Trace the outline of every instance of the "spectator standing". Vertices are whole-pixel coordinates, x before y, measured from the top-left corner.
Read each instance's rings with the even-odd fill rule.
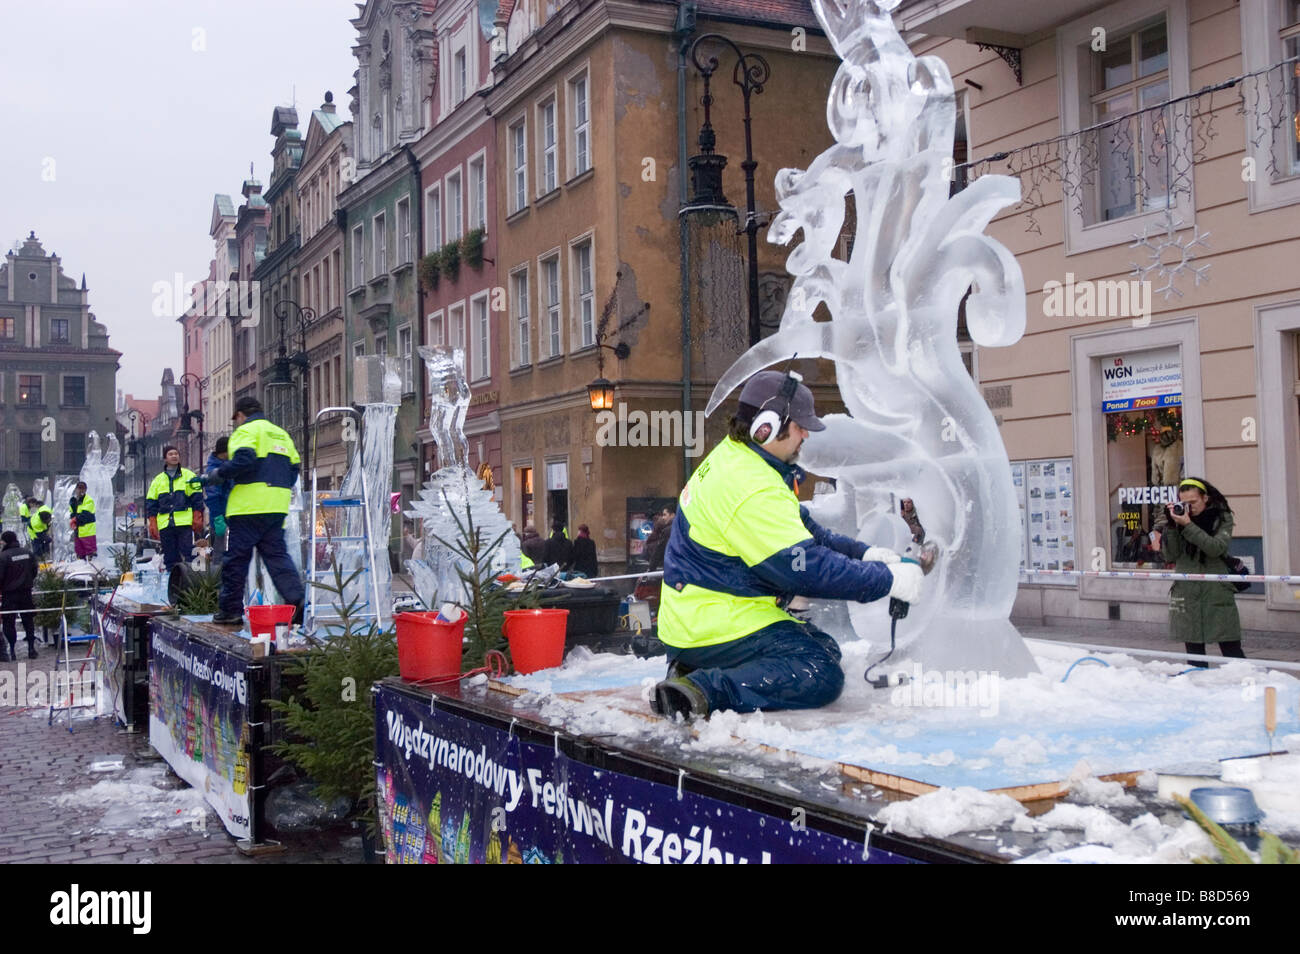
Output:
[[[552,526],[552,535],[546,540],[543,558],[545,565],[558,564],[561,571],[567,570],[572,562],[573,554],[573,545],[567,537],[563,523],[557,520]]]
[[[2,629],[5,643],[0,645],[0,661],[17,660],[16,642],[18,617],[21,616],[28,646],[28,658],[36,658],[33,588],[37,573],[37,559],[29,549],[21,545],[14,531],[4,531],[0,538],[3,548],[0,552],[0,608],[3,612]],[[7,656],[3,645],[7,643]]]
[[[578,530],[578,535],[572,543],[572,566],[574,571],[580,573],[589,578],[598,577],[599,571],[596,547],[590,536],[588,525],[580,524]]]

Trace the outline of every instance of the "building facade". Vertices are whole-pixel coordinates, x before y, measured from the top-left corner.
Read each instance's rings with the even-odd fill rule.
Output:
[[[307,331],[309,410],[312,420],[322,408],[350,405],[346,389],[343,293],[343,243],[337,215],[338,197],[353,159],[351,144],[352,124],[337,113],[331,92],[327,92],[323,104],[311,113],[300,168],[297,175],[298,202],[302,223],[302,242],[298,256],[304,306],[313,312]],[[316,467],[320,489],[336,489],[347,469],[350,446],[344,439],[343,419],[335,414],[314,428],[314,450],[311,464]],[[299,448],[305,460],[313,447],[308,443]]]
[[[1146,533],[1183,476],[1202,476],[1222,489],[1235,513],[1233,552],[1268,574],[1300,570],[1300,283],[1294,265],[1300,255],[1300,84],[1294,60],[1300,52],[1300,5],[1294,0],[1147,0],[1106,5],[1065,0],[1009,11],[997,3],[969,0],[952,4],[904,3],[895,14],[916,52],[941,56],[953,74],[972,160],[965,177],[1010,172],[1021,180],[1022,200],[994,221],[988,231],[1016,255],[1025,276],[1028,322],[1024,337],[1010,348],[977,348],[977,373],[1025,490],[1025,564],[1042,570],[1154,567]],[[1168,611],[1168,582],[1038,577],[1021,589],[1016,613],[1029,618],[1164,622]],[[1273,582],[1237,598],[1244,628],[1300,633],[1300,589]]]
[[[229,315],[232,350],[232,377],[233,399],[245,396],[261,397],[258,360],[259,350],[259,336],[265,333],[264,327],[273,322],[265,290],[254,284],[256,271],[266,255],[270,225],[270,208],[261,193],[262,185],[252,174],[250,168],[250,176],[242,185],[241,192],[245,200],[238,210],[235,227],[236,257],[231,264],[233,277],[240,283],[237,287],[250,289],[250,293],[258,298],[258,308]]]
[[[420,234],[421,178],[412,147],[428,130],[434,78],[432,3],[368,0],[352,22],[359,36],[353,50],[358,62],[351,103],[357,175],[339,197],[343,229],[346,333],[345,371],[352,402],[364,404],[364,395],[355,394],[352,362],[359,356],[379,355],[397,358],[402,367],[413,366],[422,306],[416,267]],[[409,502],[423,478],[419,471],[420,408],[415,393],[414,371],[404,379],[402,401],[395,427],[392,489]],[[400,522],[393,521],[393,553],[401,546]]]
[[[674,500],[687,474],[722,433],[725,413],[696,428],[715,380],[748,345],[745,222],[743,105],[732,77],[735,55],[719,46],[706,47],[721,63],[711,85],[716,151],[731,156],[722,173],[722,196],[692,206],[687,157],[701,153],[703,79],[687,52],[695,38],[715,31],[766,60],[771,76],[752,106],[757,214],[775,210],[774,177],[781,167],[803,167],[830,142],[822,108],[837,64],[806,3],[699,3],[691,10],[671,4],[586,0],[560,6],[530,2],[515,3],[507,22],[505,56],[498,60],[487,101],[496,127],[496,261],[508,303],[495,351],[504,369],[500,391],[505,511],[517,525],[590,527],[604,573],[645,565],[644,540],[653,510]],[[601,377],[613,383],[620,413],[676,419],[677,432],[639,441],[599,432],[586,387]],[[769,245],[759,231],[757,298],[771,330],[789,280],[782,266],[786,251]],[[626,344],[625,358],[611,349]],[[819,407],[829,394],[818,388]]]
[[[80,285],[65,273],[58,254],[47,254],[33,231],[23,243],[8,253],[0,270],[0,471],[26,495],[37,478],[47,478],[52,489],[54,475],[79,473],[85,459],[88,432],[95,431],[103,437],[116,431],[115,398],[120,352],[110,348],[107,330],[89,309],[89,292],[83,275]]]

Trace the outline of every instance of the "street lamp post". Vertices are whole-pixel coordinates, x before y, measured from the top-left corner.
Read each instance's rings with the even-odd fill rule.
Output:
[[[142,499],[146,494],[145,479],[145,437],[150,417],[145,413],[135,408],[131,408],[126,416],[131,423],[131,437],[128,447],[128,452],[132,453],[135,458],[136,468],[136,476],[139,483],[139,492],[136,496],[138,503],[142,504]],[[137,424],[140,425],[141,436],[137,436]]]
[[[758,219],[755,196],[755,172],[757,164],[753,157],[750,104],[752,94],[761,94],[770,76],[770,67],[763,57],[755,53],[746,54],[730,39],[720,34],[711,33],[699,36],[691,45],[691,58],[704,80],[704,93],[701,101],[705,111],[701,140],[711,152],[714,137],[711,121],[711,108],[714,101],[710,89],[711,77],[720,65],[717,56],[712,56],[705,62],[700,61],[700,46],[707,41],[724,44],[732,49],[738,58],[733,71],[733,82],[740,87],[743,98],[743,118],[745,134],[745,159],[742,163],[746,184],[746,223],[744,229],[748,239],[748,310],[749,342],[751,346],[760,341],[761,331],[759,315],[757,246]]]
[[[301,377],[301,431],[298,443],[302,453],[308,453],[309,409],[309,359],[307,351],[307,333],[317,316],[313,308],[301,306],[295,301],[284,298],[274,306],[273,313],[280,323],[278,354],[274,364],[273,383],[288,385],[291,381],[290,367],[297,367]],[[294,331],[295,326],[301,348],[291,356],[287,352],[288,335]],[[286,329],[286,323],[292,318],[294,327]]]
[[[204,427],[203,394],[207,386],[207,378],[201,378],[195,374],[187,372],[181,376],[180,382],[183,387],[184,401],[180,424],[177,432],[178,436],[182,434],[186,435],[186,443],[193,432],[190,425],[191,418],[197,422],[199,427],[199,444],[198,467],[202,468],[204,455]],[[189,379],[193,379],[199,392],[199,410],[190,411],[188,396]]]

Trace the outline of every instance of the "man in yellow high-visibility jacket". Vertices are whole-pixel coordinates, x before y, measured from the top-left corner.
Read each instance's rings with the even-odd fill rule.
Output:
[[[720,708],[742,711],[820,707],[836,700],[843,688],[840,649],[831,636],[790,614],[783,608],[796,596],[870,602],[888,595],[912,603],[920,596],[922,566],[889,550],[834,533],[817,524],[797,499],[795,488],[803,473],[793,462],[805,438],[826,427],[816,415],[811,391],[792,373],[763,371],[746,381],[729,433],[696,469],[682,492],[666,552],[657,637],[668,646],[669,677],[654,688],[653,708],[662,715],[705,715]]]
[[[191,471],[181,466],[179,451],[173,444],[163,447],[164,469],[153,480],[146,495],[148,523],[151,536],[162,543],[165,569],[192,559],[195,533],[201,533],[203,524],[203,492],[198,477]]]
[[[229,460],[209,470],[204,483],[234,480],[226,503],[225,516],[228,538],[223,565],[219,612],[213,619],[218,625],[243,623],[243,598],[249,564],[256,549],[284,601],[299,606],[296,618],[300,622],[305,592],[303,581],[286,548],[283,527],[290,506],[292,489],[299,476],[300,458],[291,438],[284,430],[264,418],[261,403],[249,395],[238,399],[232,419],[236,426],[227,443]]]
[[[44,560],[49,554],[51,543],[51,535],[50,530],[53,519],[50,509],[37,498],[31,497],[27,502],[29,510],[28,531],[31,552],[39,560]]]
[[[75,532],[74,544],[76,559],[90,559],[97,555],[96,517],[95,502],[87,493],[88,487],[84,481],[79,481],[76,486],[70,502],[70,523]]]

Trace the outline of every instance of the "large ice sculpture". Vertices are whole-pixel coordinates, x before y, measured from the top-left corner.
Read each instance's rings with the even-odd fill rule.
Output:
[[[113,481],[120,463],[120,450],[116,434],[107,434],[102,447],[99,434],[92,431],[87,434],[87,451],[79,476],[87,485],[87,495],[94,501],[96,518],[97,543],[101,545],[111,541],[115,515],[115,497],[113,489]],[[66,527],[69,515],[68,500],[58,500],[58,484],[56,480],[56,497],[54,513],[56,527],[61,523]],[[73,559],[71,548],[66,559]],[[55,560],[59,558],[56,550]]]
[[[55,485],[52,508],[53,522],[53,561],[58,564],[75,560],[74,537],[77,531],[70,525],[71,514],[70,503],[79,477],[68,475],[58,475],[55,479]]]
[[[401,402],[402,381],[396,360],[381,356],[356,358],[354,365],[354,403],[363,405],[360,449],[354,455],[340,487],[340,496],[362,498],[364,491],[369,500],[369,535],[366,531],[360,509],[342,510],[340,529],[345,539],[335,544],[332,555],[346,580],[356,570],[374,565],[376,574],[372,582],[367,573],[357,577],[344,593],[345,600],[358,599],[363,613],[375,612],[381,626],[387,626],[392,616],[392,592],[389,547],[392,513],[389,496],[392,479],[393,446],[397,413]],[[317,597],[323,603],[329,601],[318,592]],[[359,545],[346,539],[350,537],[362,541]],[[371,607],[377,598],[377,610]]]
[[[807,440],[799,462],[811,471],[837,478],[837,493],[819,499],[818,514],[839,513],[840,528],[874,544],[902,546],[908,538],[895,512],[898,498],[911,497],[942,556],[918,603],[899,627],[899,648],[889,664],[904,658],[937,670],[993,670],[1012,678],[1037,668],[1008,618],[1019,581],[1020,525],[1007,456],[992,415],[962,363],[955,332],[962,298],[971,337],[982,346],[1007,346],[1020,339],[1026,322],[1023,276],[1012,254],[982,231],[998,211],[1019,199],[1019,183],[1005,176],[985,175],[950,197],[955,102],[949,69],[938,57],[914,57],[897,32],[890,15],[899,0],[811,0],[841,63],[832,85],[826,115],[835,142],[804,170],[782,169],[775,183],[781,211],[772,224],[768,240],[787,245],[801,228],[805,239],[786,259],[794,279],[779,330],[750,349],[722,376],[708,404],[710,414],[749,375],[793,356],[833,360],[840,394],[850,415],[828,415],[826,430]],[[889,624],[883,599],[872,605],[848,604],[853,631],[887,647]],[[854,241],[848,262],[835,258],[850,192],[857,210]],[[824,302],[833,320],[814,322],[813,311]]]
[[[420,347],[419,352],[428,372],[431,393],[430,430],[437,444],[439,469],[424,486],[406,516],[423,521],[423,559],[407,561],[417,594],[428,605],[465,601],[464,587],[457,571],[472,569],[437,538],[453,543],[460,535],[456,520],[465,526],[471,517],[484,545],[502,539],[491,566],[498,572],[517,571],[520,564],[520,543],[499,505],[468,465],[468,449],[463,427],[470,396],[465,374],[464,349]]]

